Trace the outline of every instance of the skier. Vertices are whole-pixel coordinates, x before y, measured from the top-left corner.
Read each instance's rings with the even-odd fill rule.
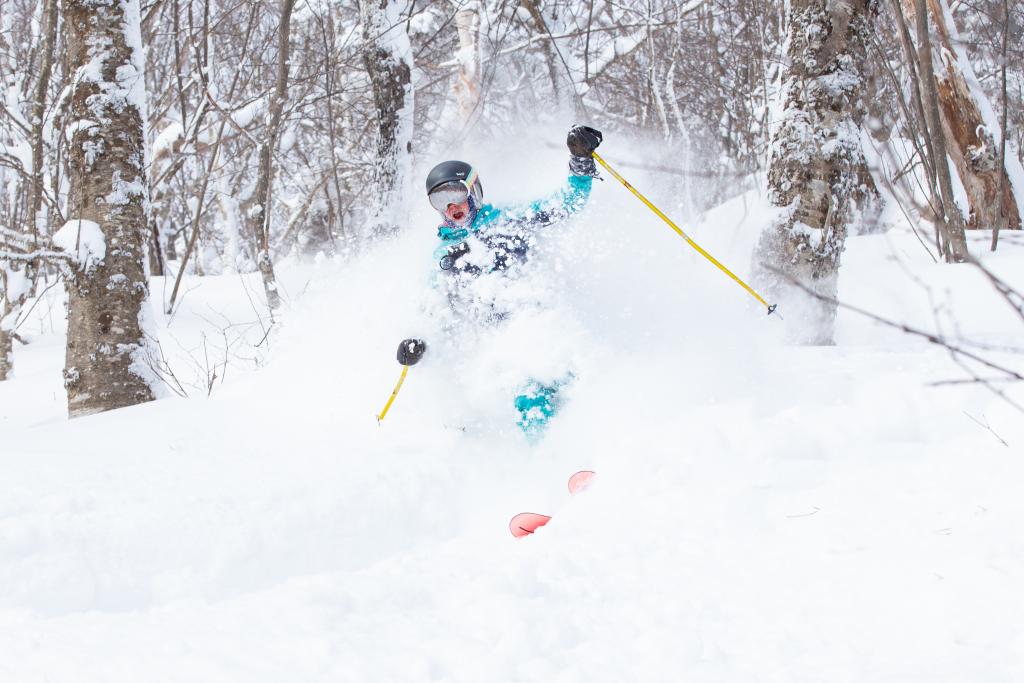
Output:
[[[573,215],[586,204],[594,178],[598,175],[592,154],[602,141],[602,134],[594,128],[575,125],[567,135],[570,175],[565,186],[551,196],[522,206],[498,207],[483,201],[483,188],[476,168],[463,161],[445,161],[434,167],[426,178],[426,192],[431,205],[442,216],[437,235],[441,241],[434,254],[440,269],[439,286],[447,296],[450,317],[445,324],[446,328],[460,327],[468,321],[491,325],[507,318],[510,313],[492,294],[522,276],[522,267],[535,243],[537,230]],[[519,414],[518,425],[528,435],[538,434],[556,410],[558,390],[570,377],[546,384],[532,379],[513,401]],[[490,286],[480,283],[502,278],[500,285]]]

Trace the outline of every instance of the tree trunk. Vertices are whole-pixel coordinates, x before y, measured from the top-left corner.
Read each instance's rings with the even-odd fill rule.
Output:
[[[915,10],[914,14],[918,41],[918,58],[920,66],[920,81],[927,125],[932,134],[931,139],[934,156],[933,163],[941,191],[945,220],[942,226],[943,236],[943,253],[948,262],[964,262],[969,258],[964,231],[963,215],[954,198],[944,135],[938,133],[941,127],[936,80],[932,57],[932,52],[928,28],[927,13],[924,7],[924,0],[907,0],[913,2]]]
[[[334,255],[337,251],[337,237],[345,241],[342,201],[342,179],[339,171],[338,146],[339,127],[337,121],[333,97],[326,97],[326,103],[328,119],[327,128],[331,154],[331,179],[334,191],[334,202],[329,189],[325,193],[328,209],[327,241],[323,242],[323,248],[327,249],[329,254]],[[333,51],[330,47],[336,34],[333,15],[328,12],[323,35],[325,50],[325,92],[333,92],[335,85],[335,75],[337,67],[333,59]],[[335,231],[336,221],[338,227]]]
[[[66,281],[68,296],[68,331],[65,376],[70,417],[76,417],[153,400],[154,396],[145,359],[148,286],[145,264],[148,188],[144,134],[145,112],[144,57],[141,42],[139,0],[62,0],[69,68],[75,75],[68,110],[68,131],[73,131],[68,150],[69,182],[68,229],[96,223],[102,234],[106,254],[97,262],[80,262],[70,268]]]
[[[999,167],[1006,170],[1006,134],[1008,122],[1007,75],[1008,39],[1010,27],[1009,0],[1003,0],[1003,10],[1002,43],[1000,72],[1001,90],[1001,117],[1000,128],[1001,134],[999,156]],[[995,251],[998,245],[999,233],[1006,219],[1006,213],[1002,213],[998,223],[993,227],[991,245],[991,250]],[[1006,187],[1006,172],[1000,176],[999,195],[1001,196]]]
[[[860,142],[860,126],[865,109],[862,99],[864,76],[865,44],[874,12],[872,0],[838,3],[827,0],[791,0],[788,21],[788,69],[782,85],[783,109],[773,143],[769,173],[770,199],[782,212],[761,236],[755,257],[755,272],[784,311],[793,341],[815,344],[833,343],[835,306],[801,294],[791,281],[795,281],[832,300],[837,293],[838,269],[849,225],[854,222],[870,191],[858,180],[858,171],[866,165]]]
[[[45,0],[42,15],[39,69],[33,92],[28,120],[30,127],[31,165],[24,232],[31,237],[32,246],[38,248],[44,188],[44,124],[50,81],[54,59],[57,25],[57,0]],[[11,264],[8,271],[0,266],[0,296],[4,300],[0,310],[0,382],[8,379],[13,369],[13,358],[12,329],[8,329],[14,322],[25,302],[34,289],[38,266],[34,261],[21,264]],[[26,277],[27,283],[21,282],[16,292],[8,286],[10,277],[16,273],[19,280]]]
[[[413,90],[411,86],[411,46],[400,14],[406,3],[395,0],[359,0],[364,45],[363,60],[370,78],[377,117],[377,155],[372,181],[377,192],[376,204],[369,216],[370,235],[395,233],[405,220],[405,196],[411,171],[413,118]]]
[[[481,67],[480,49],[478,39],[480,28],[480,5],[476,2],[470,2],[457,12],[455,17],[460,49],[458,55],[460,70],[456,86],[456,94],[461,126],[466,127],[477,112],[481,95],[480,71]]]
[[[257,256],[257,264],[263,280],[268,307],[272,311],[278,308],[281,302],[277,287],[269,241],[272,194],[272,159],[280,133],[283,108],[286,96],[289,68],[290,20],[295,0],[282,0],[281,15],[278,32],[278,61],[275,89],[268,104],[268,124],[259,152],[259,168],[256,187],[254,194],[257,204],[248,214],[249,229],[254,237]]]
[[[553,41],[542,39],[542,48],[544,52],[548,74],[552,84],[552,89],[555,101],[561,104],[563,99],[563,91],[558,74],[556,48]],[[539,35],[547,36],[546,25],[541,11],[533,0],[522,0],[521,4],[529,13]]]
[[[12,357],[13,347],[11,335],[5,332],[0,332],[0,381],[6,381],[9,377],[10,373],[13,368]]]
[[[29,211],[27,217],[29,224],[29,232],[34,238],[38,236],[39,226],[39,215],[42,205],[44,179],[43,175],[44,165],[44,123],[50,79],[52,70],[57,27],[57,0],[46,0],[43,12],[43,31],[40,49],[39,77],[35,85],[30,122],[32,139],[32,170]]]
[[[8,379],[13,368],[13,355],[12,332],[5,327],[4,323],[9,323],[8,317],[13,310],[9,298],[6,294],[8,286],[6,269],[0,265],[0,293],[4,294],[2,305],[0,305],[0,382]]]
[[[21,263],[0,263],[0,382],[10,378],[14,367],[12,342],[16,323],[23,305],[34,288],[36,271],[31,262]],[[0,244],[0,249],[5,245]]]
[[[922,97],[922,88],[918,67],[918,57],[914,51],[909,29],[906,24],[906,18],[900,5],[900,0],[890,0],[896,20],[897,32],[906,62],[907,70],[910,75],[910,100],[913,104],[913,110],[920,123],[922,134],[922,143],[920,152],[921,160],[925,167],[925,174],[928,181],[928,188],[934,212],[944,221],[945,217],[942,211],[942,199],[937,182],[935,170],[935,149],[932,139],[932,133],[928,127],[928,118],[925,114],[925,103]],[[898,85],[900,81],[893,75],[893,81]],[[910,121],[909,114],[906,119]]]
[[[967,195],[969,206],[967,228],[991,228],[999,223],[1001,215],[1005,217],[1007,227],[1018,230],[1021,226],[1020,209],[1011,184],[1006,181],[1006,167],[999,164],[997,139],[999,124],[990,102],[978,84],[945,0],[926,0],[936,30],[938,63],[932,56],[941,124],[947,151],[952,159]],[[1018,188],[1019,192],[1024,193],[1024,188]]]

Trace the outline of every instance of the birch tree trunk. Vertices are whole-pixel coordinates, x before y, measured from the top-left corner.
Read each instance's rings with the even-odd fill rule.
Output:
[[[793,342],[816,344],[832,344],[835,306],[806,296],[790,283],[792,279],[828,299],[836,297],[839,265],[849,225],[854,222],[869,191],[857,178],[865,163],[860,141],[860,125],[866,111],[861,99],[864,80],[865,41],[872,28],[873,0],[851,0],[845,4],[828,0],[790,0],[787,47],[788,72],[784,74],[780,123],[773,141],[769,173],[770,201],[782,211],[761,236],[755,255],[755,273],[785,312]]]
[[[270,224],[272,193],[272,159],[280,133],[284,103],[286,99],[289,68],[290,21],[295,0],[282,0],[278,36],[278,60],[275,88],[268,103],[267,127],[259,153],[259,168],[254,196],[257,203],[247,215],[250,233],[254,236],[258,267],[263,281],[268,308],[272,311],[278,308],[281,302],[276,283],[276,277],[270,252]]]
[[[458,55],[460,70],[456,86],[456,95],[461,126],[466,127],[477,112],[481,95],[480,71],[481,67],[480,49],[478,40],[480,28],[480,4],[474,0],[466,4],[456,13],[455,18],[460,48]]]
[[[967,196],[969,213],[966,227],[991,229],[1005,216],[1005,226],[1015,230],[1021,227],[1020,208],[1012,186],[1007,180],[1006,167],[999,164],[998,151],[999,123],[991,104],[978,83],[952,17],[946,0],[927,0],[928,13],[934,25],[937,44],[931,57],[936,85],[937,100],[946,150],[954,164]],[[916,9],[912,0],[904,0],[911,11]],[[1015,189],[1024,196],[1024,188]],[[1021,164],[1014,159],[1011,163]],[[1024,177],[1024,170],[1018,176]]]
[[[145,358],[148,285],[144,259],[147,236],[148,188],[144,132],[146,105],[139,0],[63,0],[68,62],[73,84],[68,107],[69,222],[58,234],[79,230],[78,237],[69,242],[79,255],[87,247],[94,257],[72,265],[66,279],[68,298],[68,336],[64,375],[71,418],[153,400],[154,394]],[[97,225],[103,239],[85,229]]]
[[[406,4],[397,0],[359,0],[362,29],[364,63],[370,78],[377,119],[377,150],[373,181],[377,194],[376,205],[371,209],[368,221],[370,235],[395,233],[406,220],[406,197],[411,173],[413,120],[413,90],[411,85],[412,55],[410,42],[400,13]]]

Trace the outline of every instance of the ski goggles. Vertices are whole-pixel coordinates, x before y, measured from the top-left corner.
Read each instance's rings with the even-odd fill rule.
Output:
[[[446,211],[448,206],[452,204],[459,205],[467,201],[468,196],[472,193],[478,204],[482,201],[482,187],[479,181],[479,177],[475,169],[471,169],[466,180],[453,180],[447,181],[431,189],[427,196],[433,208],[442,213]]]
[[[463,204],[467,199],[470,191],[467,185],[461,181],[451,181],[443,184],[432,190],[428,196],[431,206],[436,210],[442,213],[446,211],[448,206],[452,204],[459,205]]]

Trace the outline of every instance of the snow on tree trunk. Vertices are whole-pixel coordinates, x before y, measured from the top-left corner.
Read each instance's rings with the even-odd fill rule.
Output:
[[[144,132],[146,108],[139,0],[63,0],[64,22],[72,89],[67,111],[70,142],[67,157],[70,190],[67,209],[69,221],[54,237],[55,244],[76,256],[65,281],[68,293],[68,329],[65,378],[71,418],[140,403],[154,399],[153,381],[145,360],[148,285],[144,259],[147,235],[148,189]]]
[[[370,234],[393,233],[406,222],[406,198],[411,172],[413,121],[412,53],[409,39],[401,13],[407,4],[396,0],[359,0],[362,28],[364,63],[370,78],[377,117],[377,152],[373,178],[376,205],[371,209],[368,222]]]
[[[836,306],[804,295],[790,280],[794,280],[824,297],[836,297],[838,269],[849,225],[854,222],[870,191],[858,178],[865,163],[860,141],[860,127],[865,111],[861,96],[864,80],[865,41],[872,28],[873,0],[790,0],[786,51],[789,67],[783,78],[781,114],[775,117],[779,124],[773,142],[769,174],[770,199],[781,210],[762,235],[755,254],[755,273],[784,311],[793,341],[814,344],[832,343]]]
[[[1007,165],[1012,165],[1011,178],[1006,178],[1006,169],[1000,167],[998,142],[1000,131],[998,120],[990,102],[978,83],[946,1],[942,0],[927,0],[928,10],[934,24],[937,39],[932,59],[936,82],[942,129],[947,149],[963,185],[969,204],[968,228],[993,228],[1005,216],[1005,225],[1016,230],[1021,227],[1020,205],[1024,187],[1014,187],[1024,182],[1024,173],[1018,159],[1007,159]],[[914,12],[913,2],[905,0],[908,11]]]

